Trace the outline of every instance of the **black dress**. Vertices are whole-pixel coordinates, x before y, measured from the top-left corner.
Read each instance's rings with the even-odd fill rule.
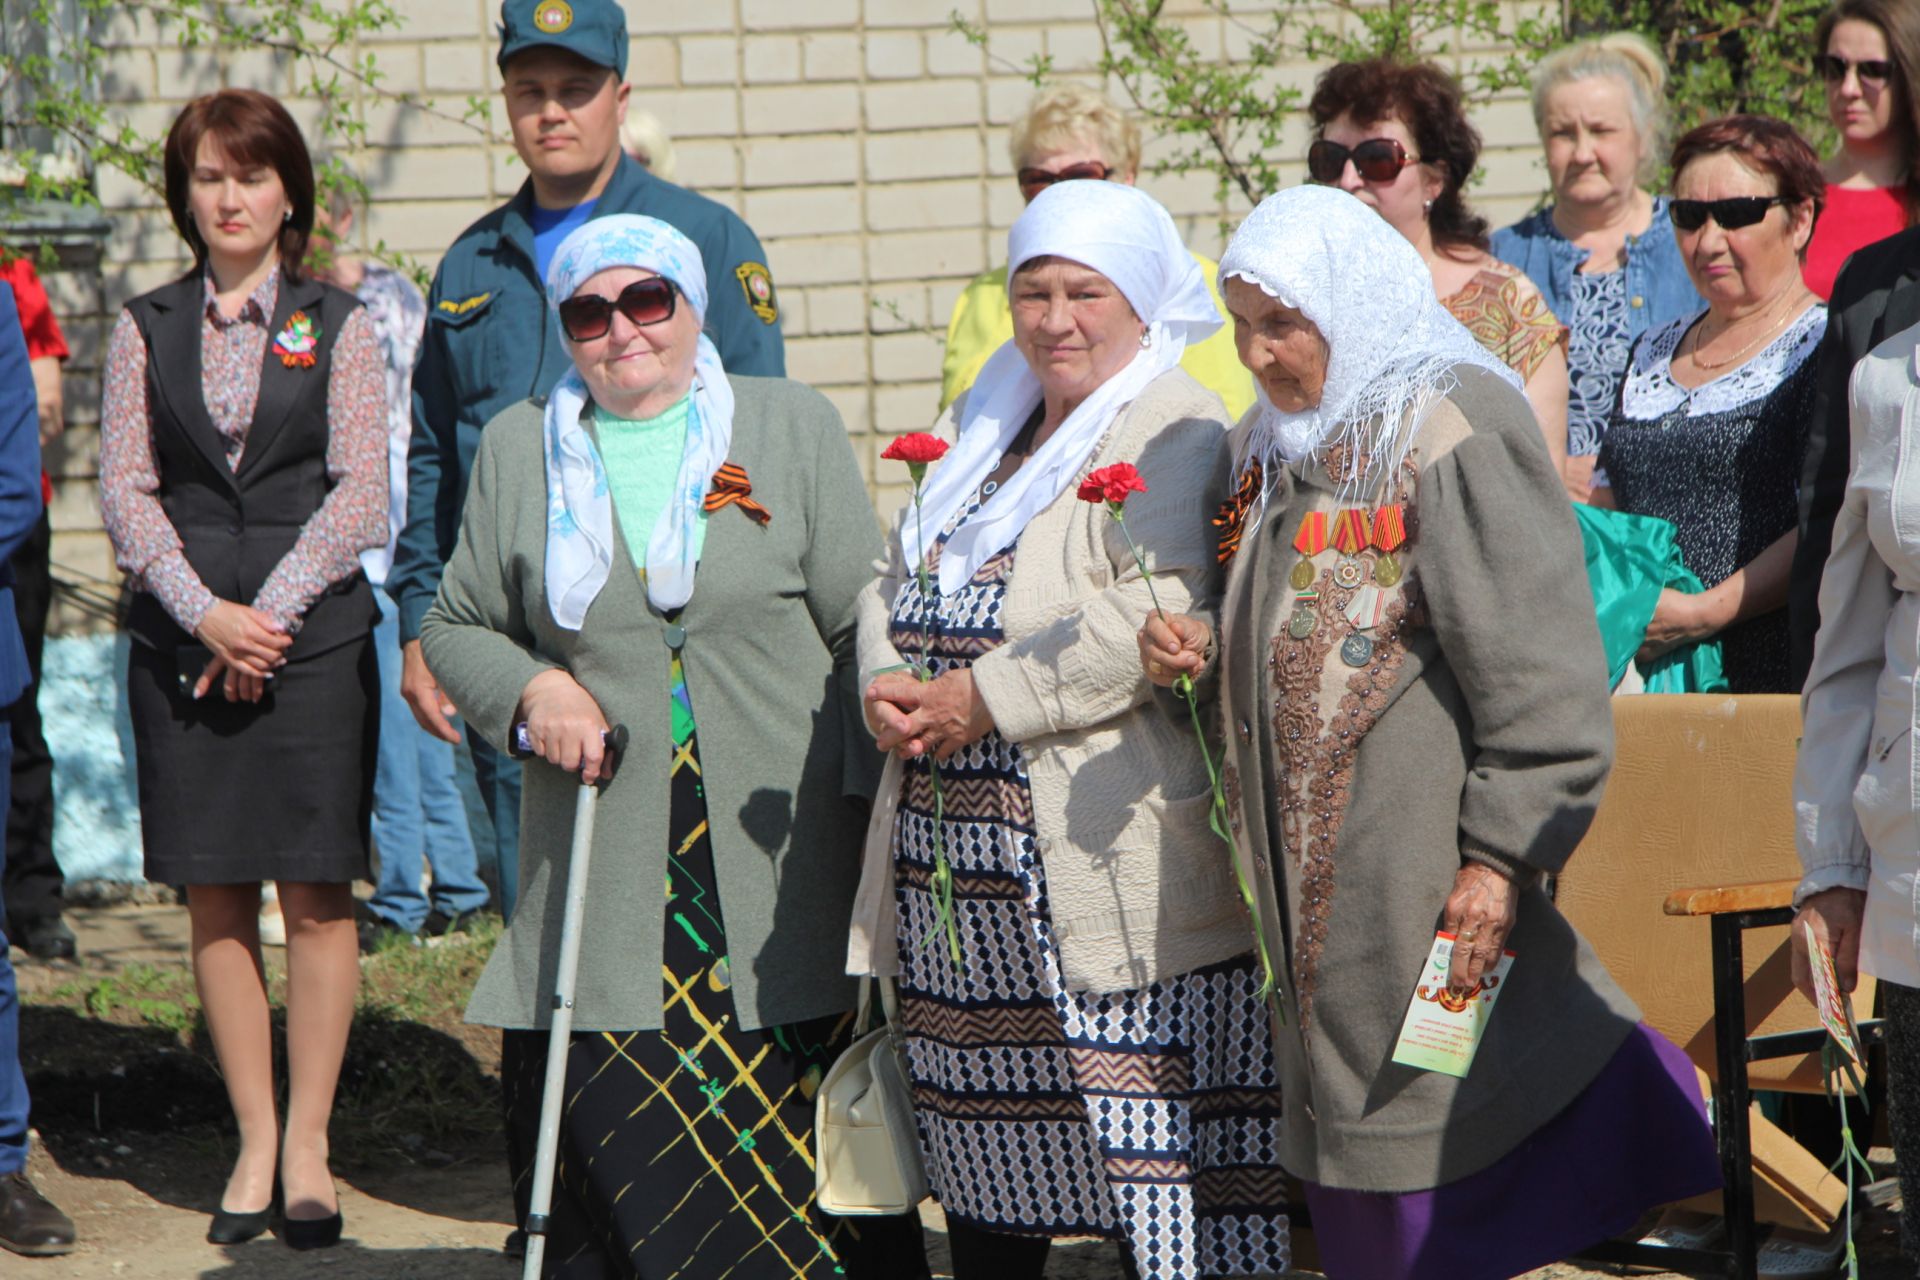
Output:
[[[1595,486],[1610,485],[1620,510],[1659,517],[1675,525],[1684,562],[1709,589],[1728,578],[1796,525],[1798,486],[1815,384],[1814,353],[1826,328],[1826,309],[1816,304],[1800,315],[1778,338],[1738,368],[1689,391],[1670,376],[1672,357],[1698,314],[1647,332],[1635,343],[1617,406],[1600,450]],[[1731,626],[1720,634],[1726,677],[1734,693],[1797,693],[1791,677],[1786,610],[1782,608]]]
[[[188,687],[211,656],[148,591],[137,592],[129,608],[128,704],[135,742],[146,876],[155,882],[192,885],[280,881],[337,883],[367,876],[372,783],[377,753],[378,675],[371,634],[376,612],[368,582],[356,571],[308,606],[286,660],[260,703],[229,702],[216,690],[195,701]],[[159,501],[194,572],[218,599],[251,602],[334,486],[326,468],[330,428],[327,390],[334,340],[358,304],[350,295],[312,281],[280,281],[265,332],[282,335],[297,315],[318,323],[310,361],[287,361],[270,346],[263,353],[252,413],[237,460],[232,439],[215,426],[201,367],[206,285],[198,272],[127,304],[147,351],[146,394]],[[246,411],[236,394],[228,416]]]

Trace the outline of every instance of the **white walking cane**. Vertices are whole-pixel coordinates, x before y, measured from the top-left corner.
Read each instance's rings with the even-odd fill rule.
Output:
[[[617,725],[602,735],[607,750],[599,782],[581,785],[577,793],[549,1041],[529,1213],[524,1225],[527,1241],[522,1280],[539,1280],[542,1270],[556,1168],[567,1055],[570,1042],[586,890],[598,793],[609,783],[629,740],[626,727]],[[523,723],[514,727],[512,756],[524,757],[532,754]]]

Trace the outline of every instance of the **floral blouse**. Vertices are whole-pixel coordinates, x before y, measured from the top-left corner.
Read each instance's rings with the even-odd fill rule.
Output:
[[[360,551],[384,544],[387,532],[387,395],[384,357],[373,325],[364,309],[356,309],[343,324],[334,344],[327,387],[329,431],[326,465],[332,488],[262,587],[252,605],[296,634],[306,611],[325,590],[360,570]],[[137,588],[152,592],[181,627],[193,633],[216,599],[186,559],[182,542],[161,505],[147,383],[148,352],[131,314],[123,310],[110,337],[104,370],[100,450],[101,511],[120,566]],[[209,415],[225,444],[228,466],[239,465],[254,415],[280,281],[277,269],[253,291],[235,318],[220,315],[211,277],[206,278],[206,305],[202,315],[201,389]]]

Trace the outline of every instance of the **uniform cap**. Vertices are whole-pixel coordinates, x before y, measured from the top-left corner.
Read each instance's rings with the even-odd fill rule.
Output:
[[[502,0],[499,30],[501,40],[497,63],[503,70],[510,57],[530,48],[549,46],[564,49],[592,63],[613,70],[619,79],[624,80],[628,63],[629,41],[626,12],[618,0]]]

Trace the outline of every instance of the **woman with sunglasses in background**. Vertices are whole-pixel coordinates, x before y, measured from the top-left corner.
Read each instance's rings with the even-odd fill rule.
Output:
[[[790,380],[727,376],[703,327],[708,276],[697,246],[664,222],[634,214],[592,219],[558,245],[545,282],[574,364],[548,398],[507,409],[483,433],[459,540],[421,634],[428,663],[476,733],[539,758],[525,769],[520,901],[467,1009],[471,1021],[504,1027],[501,1071],[518,1167],[531,1168],[547,1061],[547,1002],[561,927],[576,788],[607,773],[602,734],[615,723],[632,733],[626,760],[600,802],[591,862],[546,1274],[596,1280],[686,1273],[778,1280],[833,1271],[884,1280],[927,1277],[917,1217],[864,1218],[857,1231],[813,1212],[812,1101],[825,1069],[851,1039],[856,987],[843,971],[862,829],[880,759],[862,733],[853,666],[856,598],[871,579],[879,532],[840,416],[822,396]]]
[[[1350,192],[1378,213],[1418,249],[1430,269],[1442,304],[1491,352],[1520,375],[1558,473],[1566,474],[1569,393],[1566,331],[1527,276],[1490,254],[1486,221],[1468,208],[1461,191],[1477,164],[1481,138],[1467,119],[1459,86],[1447,73],[1429,64],[1377,59],[1338,64],[1321,75],[1308,108],[1317,135],[1307,155],[1311,179]]]
[[[1073,180],[1106,180],[1134,186],[1140,165],[1141,139],[1137,125],[1098,91],[1070,82],[1041,88],[1011,127],[1010,153],[1023,202],[1028,203],[1054,183]],[[1008,298],[1008,270],[1003,264],[975,277],[957,299],[950,320],[942,365],[941,411],[945,409],[975,382],[987,360],[1015,334]],[[1197,381],[1221,397],[1230,418],[1236,419],[1255,401],[1252,380],[1238,360],[1228,327],[1187,347],[1181,364]],[[1217,309],[1224,314],[1214,282],[1215,263],[1192,253]]]
[[[1665,63],[1653,43],[1633,32],[1618,32],[1568,45],[1543,59],[1534,72],[1532,104],[1552,185],[1553,204],[1492,235],[1491,250],[1501,260],[1523,271],[1569,330],[1568,493],[1584,502],[1592,488],[1595,456],[1613,409],[1632,341],[1648,329],[1695,313],[1703,303],[1683,268],[1663,196],[1651,194],[1643,185],[1655,176],[1666,144]]]
[[[1797,489],[1815,383],[1814,353],[1826,328],[1826,308],[1802,281],[1802,265],[1826,188],[1816,154],[1791,126],[1768,117],[1739,115],[1704,124],[1681,137],[1672,152],[1673,186],[1669,213],[1687,272],[1708,303],[1706,310],[1647,332],[1634,344],[1617,407],[1598,456],[1606,484],[1593,490],[1594,505],[1664,518],[1676,527],[1682,559],[1707,588],[1702,594],[1663,591],[1639,653],[1644,661],[1691,641],[1719,636],[1727,680],[1733,692],[1792,692],[1785,604],[1789,569],[1797,539]]]
[[[1802,276],[1822,301],[1830,297],[1840,267],[1855,250],[1906,229],[1920,213],[1920,178],[1914,166],[1920,155],[1920,108],[1913,95],[1914,77],[1920,70],[1920,5],[1911,0],[1843,0],[1823,16],[1816,29],[1815,69],[1825,84],[1828,115],[1839,137],[1839,148],[1824,166],[1825,204],[1807,252]]]

